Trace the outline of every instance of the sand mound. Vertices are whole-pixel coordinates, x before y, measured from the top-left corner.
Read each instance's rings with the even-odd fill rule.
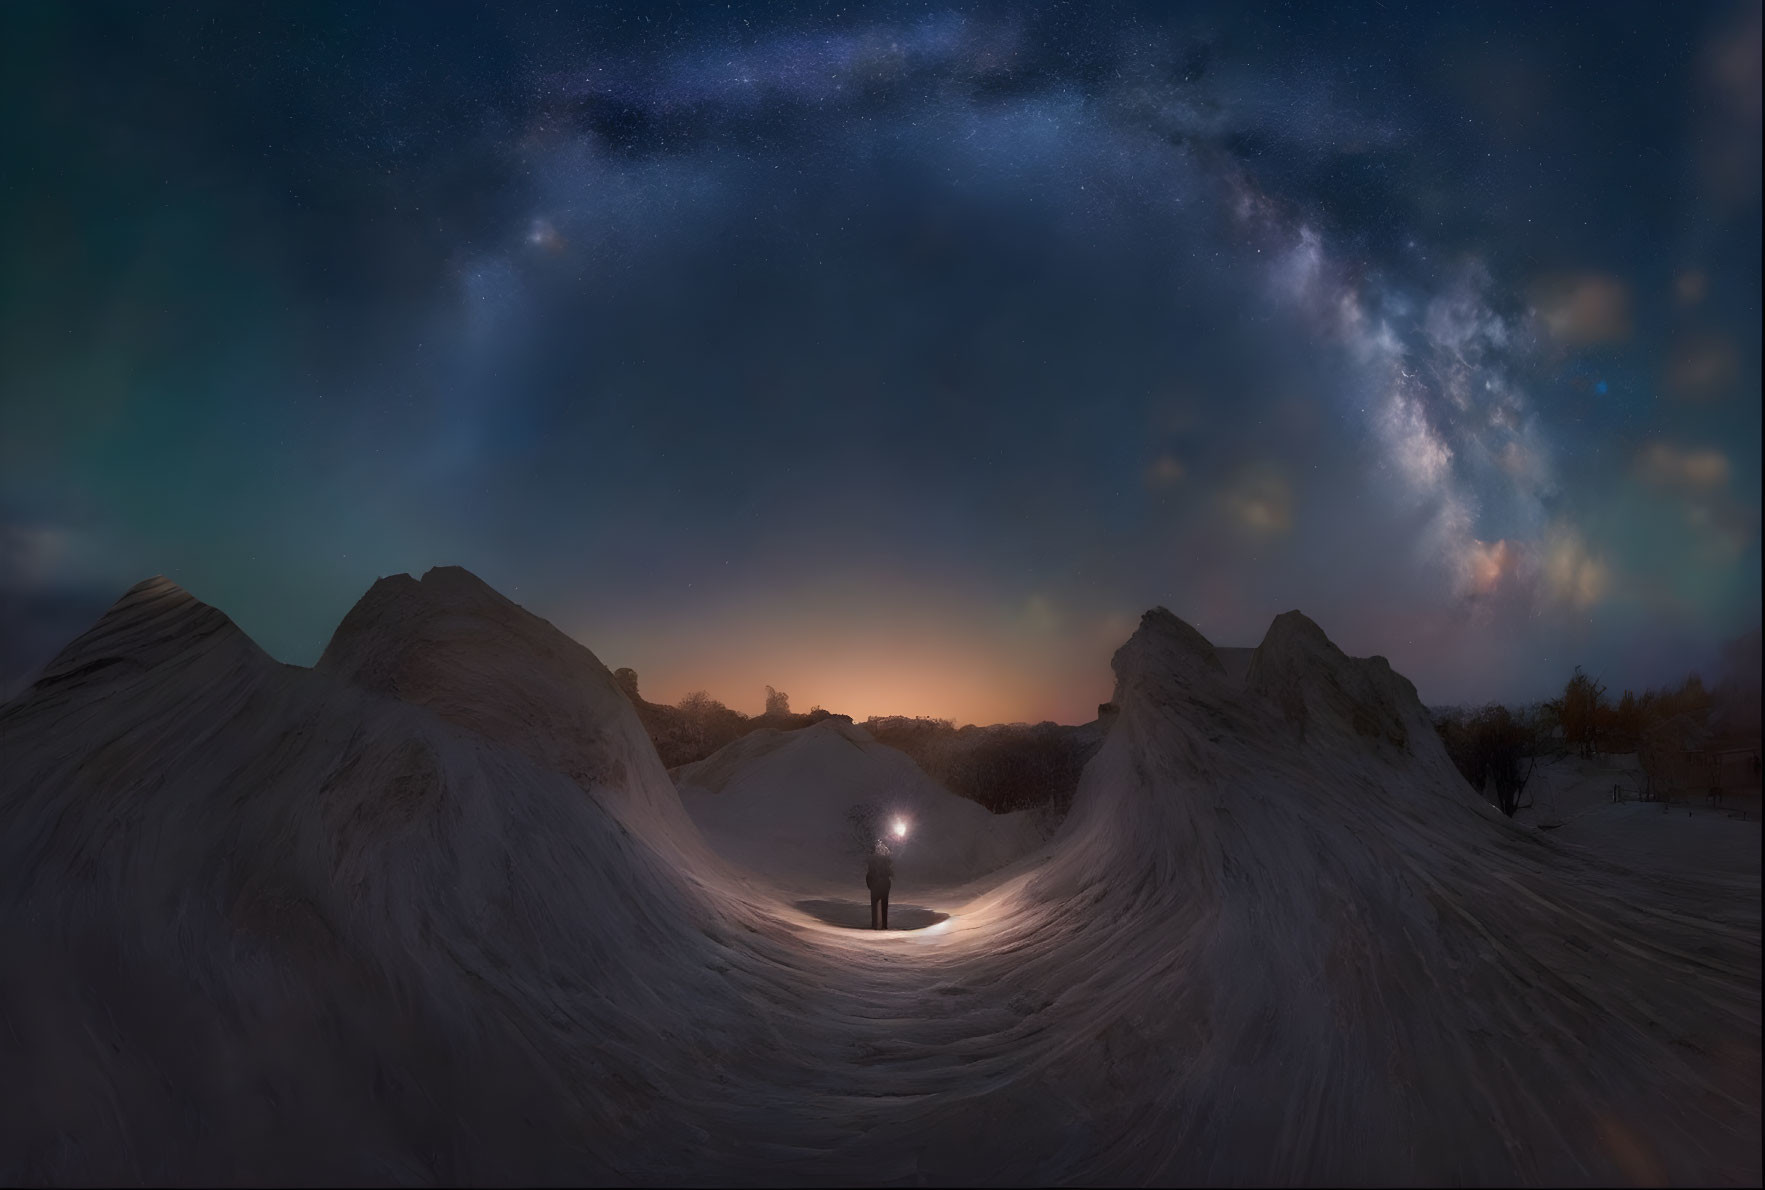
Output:
[[[342,621],[315,668],[324,675],[428,709],[447,722],[522,753],[589,790],[622,821],[659,845],[690,837],[675,792],[634,710],[604,665],[588,649],[459,567],[436,567],[417,581],[405,573],[378,580]]]
[[[1686,888],[1651,887],[1647,906],[1619,872],[1508,823],[1474,797],[1452,768],[1411,686],[1380,659],[1348,659],[1297,612],[1278,618],[1256,653],[1243,691],[1221,682],[1204,639],[1161,610],[1115,656],[1121,717],[1083,779],[1069,820],[1028,891],[1060,916],[1082,903],[1124,949],[1157,956],[1160,1014],[1138,1019],[1128,1046],[1143,1077],[1164,1088],[1147,1133],[1183,1138],[1086,1168],[1086,1179],[1373,1182],[1616,1181],[1756,1168],[1758,1054],[1757,905],[1735,904],[1739,925],[1697,921]],[[1118,1063],[1111,1078],[1136,1077]]]
[[[223,615],[161,579],[135,587],[0,715],[0,1020],[0,1182],[45,1182],[622,1180],[632,1151],[670,1138],[634,1112],[634,1091],[667,1077],[658,987],[711,1004],[732,994],[710,969],[718,918],[678,869],[608,814],[598,798],[614,779],[629,793],[632,764],[584,789],[525,755],[405,703],[270,659]]]
[[[1152,611],[1114,658],[1119,710],[1053,842],[960,892],[914,905],[927,928],[887,935],[852,929],[862,870],[836,855],[857,803],[915,819],[899,883],[966,878],[1010,857],[1009,823],[936,787],[906,758],[844,723],[750,737],[678,775],[717,850],[782,882],[836,881],[857,894],[791,894],[739,877],[706,850],[630,711],[592,655],[460,571],[377,583],[313,672],[274,663],[222,615],[160,579],[136,587],[0,715],[0,1182],[1205,1183],[1759,1183],[1760,891],[1757,867],[1725,874],[1618,865],[1502,819],[1457,777],[1408,684],[1381,661],[1346,658],[1303,616],[1281,616],[1237,679],[1206,640],[1167,611]]]
[[[830,720],[795,732],[754,731],[700,762],[677,769],[674,776],[688,811],[713,847],[737,864],[783,883],[831,882],[861,889],[865,859],[880,832],[894,852],[898,885],[903,889],[964,882],[1000,867],[1035,845],[1040,838],[1029,814],[995,814],[942,788],[901,752],[877,743],[866,731],[843,720]],[[894,837],[891,825],[898,820],[909,826],[906,839]]]

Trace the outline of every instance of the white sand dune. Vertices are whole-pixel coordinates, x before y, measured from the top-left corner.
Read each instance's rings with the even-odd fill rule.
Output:
[[[795,873],[822,880],[815,832],[768,850],[757,836],[702,839],[609,676],[593,655],[459,571],[378,584],[312,672],[274,663],[217,612],[161,580],[137,586],[0,717],[0,1181],[11,1183],[369,1182],[954,1183],[1760,1183],[1760,890],[1758,872],[1644,871],[1503,820],[1457,778],[1409,685],[1380,660],[1346,659],[1303,616],[1281,616],[1236,682],[1206,640],[1167,612],[1152,612],[1115,658],[1121,712],[1056,838],[987,878],[919,905],[935,923],[886,935],[845,928],[835,905],[776,891]],[[705,797],[817,798],[836,775],[893,766],[837,731],[754,743],[697,774]],[[821,754],[836,745],[867,753],[857,771]]]
[[[0,1181],[158,1182],[617,1179],[620,1155],[641,1136],[657,1142],[669,1131],[637,1111],[629,1091],[655,1077],[649,1052],[668,1052],[669,997],[729,993],[712,969],[714,918],[692,880],[613,816],[643,787],[673,794],[623,700],[601,707],[600,735],[564,752],[594,758],[586,786],[423,709],[269,659],[225,618],[167,582],[141,583],[51,665],[30,694],[0,710],[0,954],[0,1071]],[[584,1117],[600,1121],[590,1135],[574,1135]]]
[[[315,668],[352,685],[428,709],[448,724],[525,754],[542,767],[560,771],[595,794],[597,800],[631,829],[641,831],[654,843],[677,843],[690,838],[674,788],[638,720],[607,669],[584,647],[541,618],[531,615],[460,567],[437,567],[419,581],[402,574],[379,580],[344,618]]]
[[[792,732],[760,731],[744,736],[704,760],[677,770],[675,779],[689,813],[709,842],[736,864],[789,886],[814,881],[864,892],[862,879],[870,844],[880,832],[893,853],[897,881],[904,893],[963,883],[997,869],[1039,844],[1041,836],[1031,815],[1023,812],[997,815],[940,787],[904,754],[877,742],[863,729],[843,720],[831,720]],[[904,838],[893,833],[897,821],[908,829]]]

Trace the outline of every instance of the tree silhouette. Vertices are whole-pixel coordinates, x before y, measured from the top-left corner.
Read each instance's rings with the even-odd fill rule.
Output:
[[[627,667],[623,667],[613,671],[612,676],[616,684],[625,693],[628,698],[634,702],[639,701],[638,676],[634,669]]]
[[[1536,734],[1531,723],[1500,705],[1492,705],[1479,712],[1472,720],[1473,746],[1496,797],[1496,804],[1505,816],[1512,817],[1519,807],[1520,797],[1529,781],[1536,761]]]
[[[742,717],[703,690],[689,692],[678,703],[685,739],[701,757],[733,739],[739,733],[734,723]]]
[[[779,691],[768,685],[765,689],[765,705],[764,714],[770,716],[785,716],[790,714],[789,697],[785,692]]]
[[[715,711],[723,709],[723,705],[704,690],[697,690],[684,695],[677,705],[680,710],[690,716],[697,717],[707,717]]]
[[[1456,710],[1435,724],[1451,760],[1476,791],[1493,796],[1494,804],[1506,815],[1512,817],[1521,806],[1521,798],[1531,778],[1539,753],[1545,749],[1540,717],[1523,711],[1516,713],[1498,704],[1490,704],[1466,716]]]
[[[1591,759],[1597,749],[1605,706],[1605,687],[1595,679],[1587,675],[1577,665],[1565,687],[1563,696],[1546,704],[1563,731],[1565,742],[1576,748],[1584,759]]]

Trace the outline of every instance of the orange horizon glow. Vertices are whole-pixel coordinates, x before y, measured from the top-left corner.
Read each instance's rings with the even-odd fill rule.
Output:
[[[675,705],[690,692],[702,690],[731,708],[753,716],[763,712],[766,685],[788,694],[792,712],[803,713],[817,706],[860,722],[872,717],[902,716],[950,719],[958,725],[1044,721],[1083,723],[1096,718],[1095,706],[1109,697],[1112,681],[1108,674],[1107,653],[1098,658],[1098,674],[1070,678],[1076,688],[1069,697],[1053,697],[1029,684],[1022,675],[984,664],[1003,660],[991,657],[945,658],[936,663],[917,649],[892,654],[878,647],[844,651],[840,657],[828,658],[825,650],[804,646],[791,654],[773,653],[765,657],[721,657],[702,667],[630,666],[638,672],[640,696],[649,702]],[[755,680],[760,672],[772,675],[768,680]]]
[[[762,712],[767,684],[788,695],[793,713],[817,706],[860,722],[874,716],[900,715],[948,719],[960,725],[1023,722],[1088,723],[1114,688],[1109,659],[1137,625],[1138,616],[1061,617],[1047,600],[1033,595],[1013,608],[917,590],[887,579],[872,584],[851,583],[802,596],[793,606],[757,597],[720,606],[715,616],[658,615],[619,632],[571,624],[571,635],[589,645],[609,668],[631,667],[638,673],[639,693],[648,702],[672,705],[698,689],[735,710],[754,716]]]

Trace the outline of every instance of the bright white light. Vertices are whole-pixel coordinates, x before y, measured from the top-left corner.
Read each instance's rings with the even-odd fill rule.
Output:
[[[904,820],[900,819],[895,819],[893,826],[893,832],[898,839],[906,836],[908,828]]]

